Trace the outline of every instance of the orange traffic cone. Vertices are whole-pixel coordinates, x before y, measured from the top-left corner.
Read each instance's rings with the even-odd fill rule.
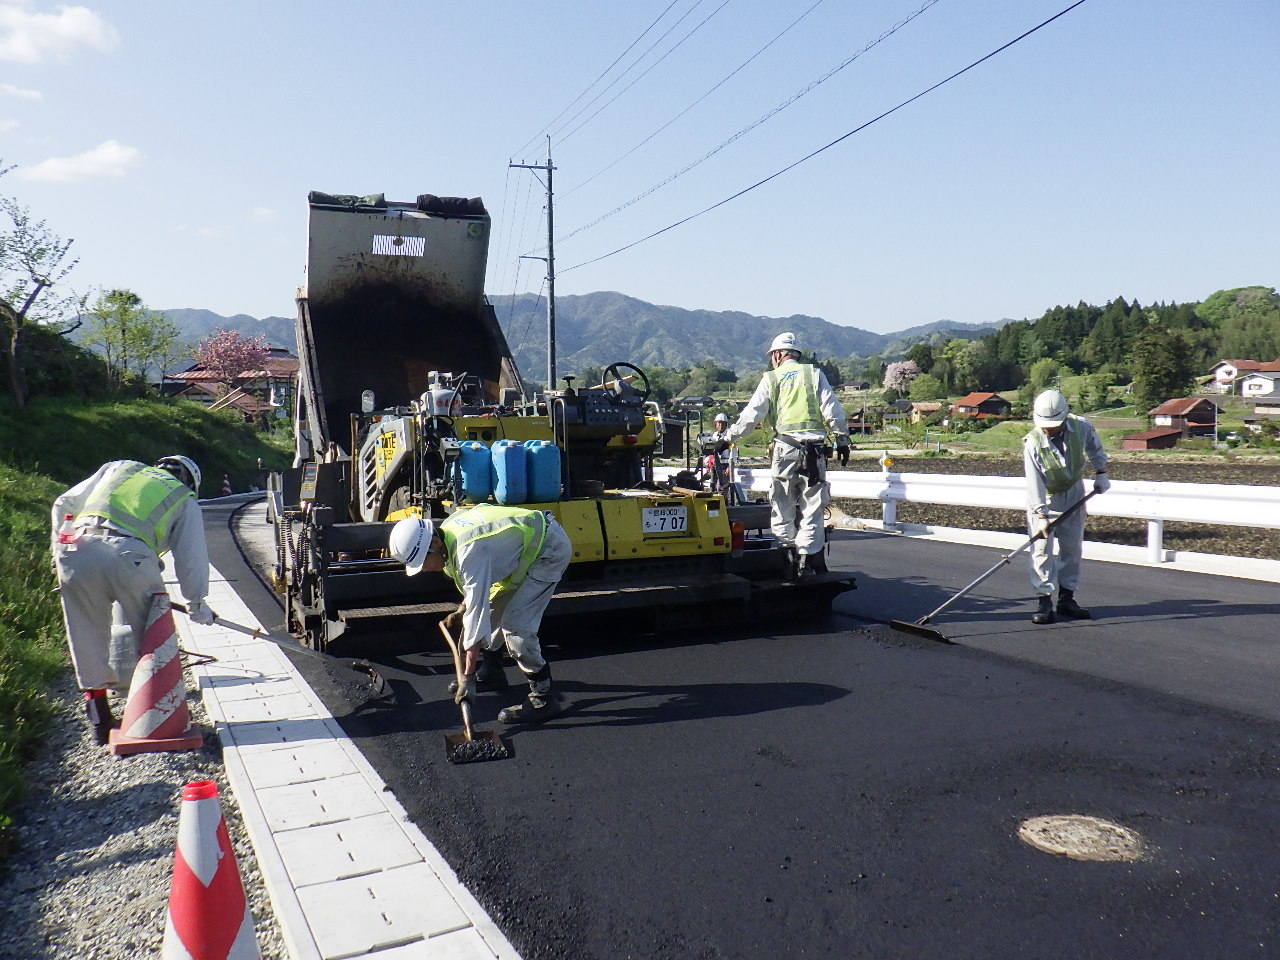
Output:
[[[162,949],[162,960],[259,960],[260,956],[251,914],[248,908],[242,881],[221,810],[216,782],[210,780],[191,782],[183,790],[165,933]]]
[[[228,496],[233,493],[230,482],[229,475],[224,474],[220,494],[220,496]]]
[[[169,599],[166,594],[156,594],[147,626],[140,645],[139,658],[132,677],[124,714],[119,728],[111,731],[109,740],[111,752],[115,755],[193,749],[203,746],[203,737],[199,728],[191,724],[177,638]]]

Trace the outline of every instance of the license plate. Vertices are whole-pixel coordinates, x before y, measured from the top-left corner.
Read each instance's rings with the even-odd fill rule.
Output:
[[[684,532],[688,529],[687,508],[683,506],[673,506],[671,507],[656,507],[644,508],[642,519],[644,533],[661,533]]]

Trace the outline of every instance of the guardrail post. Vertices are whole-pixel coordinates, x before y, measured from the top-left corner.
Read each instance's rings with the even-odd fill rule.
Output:
[[[1148,556],[1151,563],[1164,563],[1163,535],[1164,523],[1163,519],[1150,519],[1147,523],[1147,532]]]
[[[891,493],[892,483],[892,475],[890,471],[893,461],[886,451],[879,460],[881,466],[885,484],[878,497],[882,500],[882,524],[885,529],[896,529],[897,522],[896,515],[897,500],[893,498]]]

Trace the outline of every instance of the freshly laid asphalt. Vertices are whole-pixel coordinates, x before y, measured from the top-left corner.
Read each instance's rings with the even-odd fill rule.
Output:
[[[355,675],[312,658],[289,657],[406,814],[438,850],[519,954],[526,958],[840,958],[1273,957],[1280,954],[1280,888],[1273,826],[1280,812],[1278,597],[1273,583],[1087,560],[1080,596],[1097,620],[1031,626],[1024,558],[989,580],[933,623],[955,643],[934,643],[884,625],[925,615],[999,558],[991,548],[840,531],[830,566],[853,572],[859,586],[811,623],[683,635],[635,636],[606,616],[589,629],[543,635],[568,712],[543,728],[501,731],[514,756],[498,762],[450,765],[442,739],[461,725],[445,690],[452,668],[447,652],[427,629],[394,652],[369,654],[393,687],[390,697],[373,700]],[[1124,826],[1142,838],[1143,854],[1130,862],[1087,862],[1039,851],[1017,837],[1024,819],[1049,814],[1086,814]],[[263,625],[279,631],[282,618],[274,597],[239,568],[228,527],[262,525],[259,507],[207,511],[214,562]],[[476,724],[494,730],[497,710],[521,693],[480,695]],[[413,956],[434,956],[429,938]]]

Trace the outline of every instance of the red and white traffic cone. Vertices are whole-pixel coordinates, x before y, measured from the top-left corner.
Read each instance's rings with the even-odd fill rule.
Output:
[[[224,474],[224,475],[220,492],[220,496],[227,496],[232,495],[233,492],[231,486],[229,475]]]
[[[240,874],[221,810],[216,782],[210,780],[189,783],[183,790],[165,933],[161,954],[162,960],[260,960],[260,953]]]
[[[204,739],[199,728],[191,723],[176,631],[169,599],[166,594],[156,594],[145,632],[140,643],[139,658],[132,677],[124,714],[119,728],[111,731],[109,743],[112,754],[123,755],[145,752],[173,751],[200,748]]]

